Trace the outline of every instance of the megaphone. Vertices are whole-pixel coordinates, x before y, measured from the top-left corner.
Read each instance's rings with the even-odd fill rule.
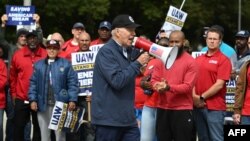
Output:
[[[169,69],[173,64],[177,56],[178,51],[178,47],[164,47],[151,42],[143,38],[138,37],[134,37],[132,45],[136,47],[137,48],[142,49],[149,52],[149,54],[150,54],[155,57],[161,60],[165,65],[166,69]]]

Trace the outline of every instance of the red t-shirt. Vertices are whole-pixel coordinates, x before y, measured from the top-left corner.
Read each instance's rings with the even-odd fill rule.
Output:
[[[197,78],[198,68],[197,64],[195,62],[194,58],[184,51],[183,54],[176,59],[170,69],[166,69],[164,64],[159,60],[160,61],[155,62],[155,66],[154,70],[152,74],[152,78],[151,80],[152,84],[156,84],[154,83],[163,79],[165,79],[168,83],[170,87],[170,90],[165,92],[158,95],[158,107],[163,109],[176,110],[189,110],[193,109],[193,107],[192,90]]]
[[[99,38],[94,40],[90,43],[90,46],[94,45],[103,44],[105,43]]]
[[[71,61],[71,53],[77,52],[79,49],[79,45],[73,45],[71,41],[74,39],[71,39],[69,40],[63,44],[62,50],[59,54],[58,56],[66,59],[70,61]]]
[[[250,82],[249,84],[250,80],[250,67],[248,67],[247,76],[247,80],[248,84],[247,82],[247,88],[245,97],[244,104],[242,110],[242,115],[244,115],[249,116],[250,114]]]
[[[231,64],[230,60],[218,50],[216,53],[211,56],[209,56],[206,54],[200,56],[196,58],[196,61],[199,66],[199,73],[197,82],[195,86],[195,91],[197,95],[200,95],[206,91],[213,85],[216,83],[217,79],[228,81],[230,77],[232,67]],[[222,89],[218,91],[218,93],[206,99],[206,105],[208,109],[213,110],[226,110],[225,98],[226,90],[226,83],[225,83]]]

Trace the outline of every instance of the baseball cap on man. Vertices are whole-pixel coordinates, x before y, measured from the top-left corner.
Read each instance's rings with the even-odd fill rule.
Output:
[[[55,40],[48,40],[46,44],[47,46],[45,47],[54,47],[59,49],[60,47],[59,41]]]
[[[111,30],[111,23],[107,21],[104,21],[100,23],[99,28],[99,29],[104,28],[108,28],[106,29]]]
[[[35,30],[31,30],[27,32],[26,37],[27,38],[31,36],[38,36],[37,33],[37,31]]]
[[[132,17],[128,15],[119,15],[115,17],[112,23],[112,29],[121,27],[130,28],[136,28],[140,26],[142,25],[140,25],[135,23]]]
[[[28,30],[24,28],[19,28],[21,29],[18,29],[16,34],[17,36],[18,37],[22,35],[25,35],[25,37],[28,32]]]
[[[76,28],[80,28],[85,29],[85,26],[80,22],[78,22],[74,24],[72,28],[75,29]]]
[[[245,30],[242,30],[238,32],[237,33],[235,36],[235,37],[239,37],[248,38],[250,34],[249,31]]]

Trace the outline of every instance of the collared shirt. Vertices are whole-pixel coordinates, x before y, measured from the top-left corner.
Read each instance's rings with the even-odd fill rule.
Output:
[[[31,80],[29,80],[33,72],[33,67],[34,63],[41,59],[45,58],[47,55],[47,54],[46,50],[40,47],[34,52],[31,51],[27,46],[24,47],[16,51],[13,56],[10,68],[10,89],[12,97],[14,97],[18,98],[22,100],[28,100],[28,92],[30,81]]]
[[[206,91],[213,85],[216,83],[217,79],[222,79],[220,80],[228,81],[230,78],[230,76],[232,68],[230,60],[223,54],[220,51],[215,52],[212,56],[208,56],[207,54],[202,55],[196,58],[196,61],[199,66],[199,74],[198,79],[195,86],[195,90],[196,94],[200,95]],[[225,98],[226,90],[226,83],[225,83],[222,89],[221,89],[214,95],[213,96],[206,99],[207,108],[211,110],[226,110]]]

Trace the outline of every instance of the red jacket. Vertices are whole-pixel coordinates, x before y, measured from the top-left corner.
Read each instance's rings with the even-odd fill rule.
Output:
[[[13,56],[11,63],[10,70],[10,90],[12,98],[15,97],[22,100],[28,100],[28,91],[30,82],[30,78],[33,72],[33,67],[34,63],[41,59],[45,58],[47,55],[47,54],[46,50],[40,47],[34,52],[33,52],[26,46],[16,51]]]
[[[0,59],[0,109],[4,109],[5,107],[5,100],[6,102],[5,97],[5,87],[7,83],[7,69],[6,65],[2,59]]]

